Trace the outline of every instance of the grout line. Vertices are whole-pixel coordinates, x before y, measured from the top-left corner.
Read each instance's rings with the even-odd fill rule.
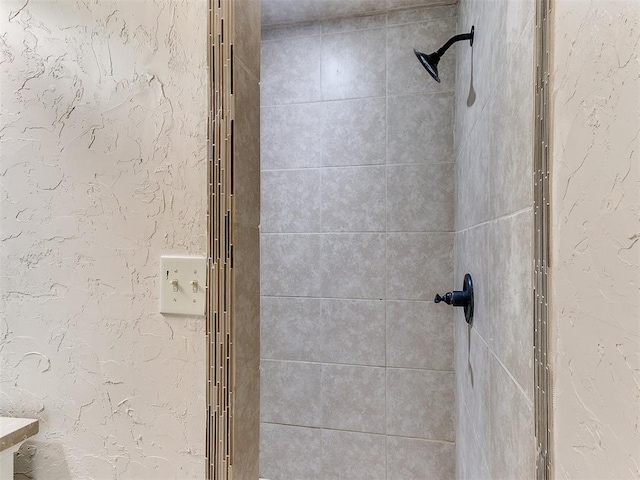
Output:
[[[325,362],[314,361],[298,360],[266,358],[261,357],[260,361],[285,363],[290,364],[294,363],[307,365],[330,366],[365,368],[385,369],[385,373],[388,370],[406,370],[424,372],[451,373],[455,373],[454,368],[445,370],[437,369],[433,369],[417,367],[390,366],[380,365],[361,364],[347,363]],[[385,383],[386,381],[386,375],[385,377]]]
[[[374,302],[378,302],[382,301],[391,303],[394,302],[404,302],[427,303],[434,304],[433,300],[402,299],[391,299],[369,298],[359,298],[337,297],[323,297],[301,296],[272,295],[266,295],[262,294],[260,298],[283,299],[297,299],[320,300],[340,300],[351,301]]]
[[[466,233],[474,229],[492,224],[502,220],[506,220],[528,212],[533,211],[533,205],[532,205],[508,214],[507,214],[484,221],[480,223],[476,224],[454,232],[456,234]]]
[[[429,167],[433,166],[450,165],[455,166],[457,163],[453,162],[433,162],[429,163],[425,162],[417,163],[390,163],[368,164],[338,165],[331,165],[300,167],[282,168],[261,169],[261,173],[266,172],[302,171],[316,170],[333,169],[351,168],[374,167],[391,167],[414,166],[422,166]]]
[[[317,430],[324,430],[336,432],[340,432],[358,435],[369,435],[381,437],[387,437],[414,440],[452,445],[455,445],[455,441],[417,437],[398,435],[388,435],[383,433],[364,431],[346,430],[335,428],[329,428],[317,426],[300,425],[275,422],[261,421],[262,424],[275,425],[289,427],[310,429]]]

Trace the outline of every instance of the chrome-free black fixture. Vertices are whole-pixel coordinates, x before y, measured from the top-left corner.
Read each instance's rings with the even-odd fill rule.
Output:
[[[474,306],[474,301],[473,284],[471,275],[467,273],[464,278],[462,291],[455,291],[449,292],[442,296],[436,294],[434,301],[436,303],[444,302],[455,307],[464,307],[465,319],[468,324],[471,324],[473,320]]]
[[[474,26],[472,25],[470,33],[457,35],[451,38],[437,51],[427,55],[414,49],[414,53],[423,66],[432,77],[439,83],[440,83],[437,66],[443,54],[447,51],[450,46],[459,41],[468,40],[470,41],[470,46],[473,46],[474,32]]]

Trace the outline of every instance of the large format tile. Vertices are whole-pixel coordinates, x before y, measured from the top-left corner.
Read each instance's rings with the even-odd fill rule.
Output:
[[[385,433],[385,368],[338,365],[322,365],[322,427],[332,429],[376,433]]]
[[[417,95],[411,95],[391,96],[387,97],[387,163],[445,163],[454,161],[453,138],[453,92],[448,92]]]
[[[322,36],[322,100],[328,100],[380,96],[385,94],[385,66],[386,32],[384,28],[326,35]]]
[[[453,366],[453,316],[450,308],[430,302],[416,301],[386,301],[387,328],[386,365],[394,367],[421,368],[435,370],[451,370]]]
[[[321,207],[320,186],[321,173],[319,169],[304,169],[302,170],[263,171],[261,180],[262,188],[260,230],[266,233],[278,232],[291,233],[320,232]]]
[[[508,214],[533,205],[533,184],[532,175],[533,169],[534,97],[534,63],[532,35],[524,35],[519,52],[510,58],[508,75],[500,81],[496,94],[493,115],[491,121],[491,159],[490,194],[492,217],[497,217]]]
[[[385,246],[384,234],[323,234],[322,239],[322,249],[320,263],[322,271],[322,297],[344,298],[379,299],[384,298]]]
[[[260,169],[261,165],[260,150],[260,110],[259,106],[260,90],[258,79],[243,68],[236,68],[234,79],[237,88],[235,96],[236,107],[234,129],[234,156],[233,160],[234,182],[233,190],[234,200],[234,209],[233,222],[247,226],[257,227],[259,223],[260,207]]]
[[[492,478],[503,479],[535,479],[535,446],[534,417],[532,407],[524,395],[495,357],[491,357],[490,370],[491,382],[490,403],[491,441],[487,449],[490,453],[489,464]]]
[[[454,16],[434,19],[423,23],[415,23],[398,26],[388,27],[387,73],[387,94],[392,95],[414,93],[453,91],[455,87],[455,46],[442,57],[438,66],[439,75],[443,83],[439,84],[432,79],[412,52],[414,48],[425,53],[430,53],[441,47],[449,38],[455,34],[456,20]]]
[[[330,363],[337,363],[357,365],[385,366],[385,302],[381,300],[352,300],[324,299],[321,301],[322,307],[322,318],[321,322],[322,334],[321,338],[322,350],[322,361]]]
[[[260,25],[261,7],[261,0],[244,0],[241,7],[234,9],[234,13],[233,17],[235,31],[243,33],[234,36],[234,47],[233,52],[237,59],[241,62],[258,78],[260,77],[260,54],[261,32],[256,26]]]
[[[386,451],[385,436],[360,433],[322,430],[322,480],[386,480]]]
[[[324,102],[322,113],[322,139],[325,139],[322,155],[322,165],[327,166],[339,166],[381,164],[385,164],[386,122],[386,106],[384,97],[359,99]]]
[[[387,436],[387,453],[389,478],[408,480],[451,480],[455,478],[455,443],[437,442],[411,438]]]
[[[452,289],[453,233],[388,233],[387,238],[387,298],[403,300],[432,300],[436,294],[442,294]]]
[[[487,456],[490,452],[489,443],[484,443],[479,440],[473,429],[470,416],[466,408],[458,403],[458,409],[456,420],[456,457],[455,461],[456,469],[456,478],[459,480],[494,480],[494,477],[491,476],[487,460]]]
[[[275,480],[321,480],[321,430],[309,428],[262,423],[260,438],[260,477]]]
[[[462,288],[464,277],[467,273],[471,275],[474,288],[474,311],[473,326],[474,332],[481,336],[488,345],[492,345],[491,330],[494,317],[493,310],[496,300],[496,296],[500,294],[491,288],[491,278],[493,273],[489,267],[489,255],[483,252],[489,252],[489,233],[492,223],[485,223],[456,233],[455,238],[455,248],[454,261],[455,265],[454,286],[457,290]],[[465,322],[463,309],[454,309],[456,324]]]
[[[489,102],[480,115],[480,119],[476,124],[470,134],[469,140],[459,153],[456,164],[457,187],[456,214],[456,229],[460,230],[477,225],[490,219],[490,190],[492,173],[499,176],[500,172],[491,172],[490,168],[492,147],[491,146],[492,138],[490,118],[492,118],[493,104]]]
[[[261,358],[266,359],[308,361],[321,361],[323,344],[318,342],[322,331],[320,299],[276,297],[262,297],[261,308]]]
[[[262,170],[293,168],[316,167],[320,166],[322,157],[323,139],[321,132],[321,119],[322,107],[321,103],[266,107],[261,108],[261,139],[260,146],[261,166]]]
[[[504,218],[491,224],[488,243],[491,247],[489,254],[489,267],[491,273],[489,291],[494,292],[490,301],[492,305],[491,334],[492,346],[495,353],[524,390],[529,399],[533,400],[533,330],[532,326],[533,310],[532,258],[533,228],[533,210],[527,210],[515,216]]]
[[[452,232],[454,227],[455,185],[455,163],[447,164],[419,165],[405,165],[387,166],[387,225],[388,231],[412,232]]]
[[[321,416],[321,409],[320,394],[322,373],[320,364],[262,360],[261,365],[261,418],[263,422],[315,427],[320,426]]]
[[[459,421],[469,422],[469,431],[473,431],[480,444],[488,445],[490,438],[490,418],[489,411],[491,403],[490,398],[490,351],[482,339],[463,321],[457,321],[456,326],[456,399],[458,407]]]
[[[320,235],[310,234],[261,234],[261,294],[272,296],[307,296],[316,297],[320,296],[321,277],[320,272],[320,254],[321,242]]]
[[[434,440],[453,441],[455,433],[454,428],[454,372],[448,372],[408,369],[387,368],[387,434]]]
[[[322,206],[321,210],[322,226],[322,232],[356,232],[385,231],[385,196],[386,190],[384,166],[360,166],[354,167],[326,168],[322,169],[321,183],[322,187]]]
[[[457,5],[432,6],[426,5],[424,0],[388,0],[388,7],[394,9],[388,12],[387,19],[387,25],[389,26],[413,23],[421,23],[434,20],[438,18],[456,17],[457,13]]]
[[[261,54],[261,105],[266,106],[319,101],[321,97],[321,46],[320,37],[302,37],[298,38],[290,38],[262,43]]]

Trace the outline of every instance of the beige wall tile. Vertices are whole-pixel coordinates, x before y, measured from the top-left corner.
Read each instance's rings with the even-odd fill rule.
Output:
[[[237,67],[234,78],[235,84],[236,111],[234,127],[234,173],[236,181],[234,181],[234,223],[248,226],[257,227],[259,223],[260,205],[260,112],[259,104],[260,90],[258,79],[243,68]]]
[[[234,40],[234,55],[236,59],[243,63],[249,71],[253,73],[256,77],[260,78],[260,53],[261,31],[259,27],[261,20],[261,0],[243,0],[241,8],[235,8],[233,17],[234,27],[236,34]]]
[[[387,440],[388,478],[407,480],[451,480],[455,478],[455,444],[447,442],[437,442],[411,438],[388,436]]]
[[[385,306],[383,300],[349,300],[323,299],[321,324],[322,332],[321,340],[322,346],[322,361],[329,363],[336,363],[358,365],[385,366]]]
[[[322,232],[369,232],[384,231],[386,222],[385,213],[385,197],[386,193],[385,166],[360,166],[356,167],[322,168],[321,181],[322,199],[321,206]]]
[[[262,360],[261,365],[261,422],[318,427],[321,420],[321,404],[320,399],[322,371],[320,365],[308,363]]]
[[[533,211],[527,210],[515,216],[505,218],[493,223],[489,232],[489,268],[491,272],[489,292],[493,292],[488,300],[492,304],[491,335],[493,351],[515,378],[524,390],[529,399],[533,400],[533,312],[532,273]]]
[[[307,296],[316,297],[320,296],[321,276],[320,248],[321,244],[320,235],[308,234],[261,234],[261,294],[272,296]]]
[[[261,138],[260,142],[261,154],[261,170],[319,167],[321,163],[323,146],[321,132],[321,123],[322,105],[317,104],[302,104],[268,107],[261,108]]]
[[[322,283],[321,292],[323,297],[362,299],[380,299],[384,297],[385,245],[384,234],[377,234],[366,233],[362,234],[322,234],[322,248],[320,264],[322,275]]]
[[[490,357],[490,374],[491,378],[490,395],[491,402],[490,417],[491,441],[487,449],[492,478],[508,478],[531,479],[535,477],[535,444],[532,405],[495,357]]]
[[[454,410],[454,372],[388,368],[386,372],[387,380],[387,434],[434,440],[453,441],[455,433]]]
[[[387,366],[394,367],[420,368],[436,370],[451,370],[453,366],[453,358],[454,354],[453,345],[453,315],[449,306],[437,305],[432,302],[412,301],[386,301],[387,334],[386,352]]]
[[[322,480],[386,480],[386,445],[385,436],[368,434],[327,430],[322,430]]]
[[[324,35],[322,41],[322,100],[331,100],[385,95],[385,59],[383,53],[386,48],[386,29],[375,29],[328,35]]]
[[[385,164],[386,120],[386,107],[384,97],[370,98],[339,101],[324,102],[322,112],[322,135],[323,141],[322,166],[338,166],[378,164]]]
[[[261,215],[261,231],[268,233],[276,232],[297,233],[312,233],[320,231],[321,208],[320,186],[321,172],[317,169],[303,169],[301,170],[263,171],[261,180],[262,184]]]
[[[385,433],[385,368],[338,365],[322,365],[322,427],[332,429],[374,433]]]
[[[321,480],[321,429],[261,423],[260,477],[272,480]]]
[[[433,20],[439,18],[450,17],[455,18],[457,13],[457,7],[455,4],[443,6],[429,6],[426,1],[414,0],[389,0],[387,5],[391,8],[398,8],[388,12],[387,19],[388,26],[397,25],[401,25],[411,23],[421,23]],[[434,50],[440,48],[435,46]]]
[[[452,289],[453,271],[453,233],[388,233],[387,238],[387,299],[402,300],[432,300],[436,293],[442,294]]]
[[[452,232],[454,227],[455,190],[455,164],[449,164],[387,166],[387,225],[389,231],[410,232]]]
[[[341,33],[353,31],[384,27],[386,26],[387,16],[386,14],[381,14],[377,15],[369,15],[344,18],[337,18],[326,20],[322,22],[322,30],[323,34]],[[367,2],[372,0],[363,0]]]
[[[306,361],[311,362],[320,361],[322,357],[323,344],[317,340],[322,336],[321,309],[320,299],[282,297],[262,297],[261,348],[261,358],[266,359]]]
[[[263,42],[261,50],[261,106],[267,106],[318,101],[321,97],[320,77],[321,43],[319,37],[302,37],[293,39],[289,38],[275,41]]]
[[[391,96],[387,97],[387,163],[393,164],[400,163],[445,163],[454,161],[453,140],[453,94],[448,91],[444,93],[434,93],[418,95],[411,95]]]

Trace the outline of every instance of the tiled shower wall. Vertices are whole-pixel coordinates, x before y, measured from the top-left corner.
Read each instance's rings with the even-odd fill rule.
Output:
[[[455,55],[453,50],[441,63],[442,84],[435,83],[417,62],[411,49],[434,50],[455,33],[455,6],[407,11],[264,30],[262,47],[261,124],[262,213],[261,220],[262,301],[261,366],[261,476],[270,480],[424,478],[441,479],[454,477],[454,428],[453,319],[451,308],[430,301],[453,286],[454,177],[453,117]]]
[[[467,31],[474,24],[476,28],[473,48],[459,49],[457,58],[455,137],[457,177],[455,285],[461,287],[464,274],[470,272],[474,278],[476,307],[473,326],[468,328],[460,313],[456,312],[456,324],[457,479],[530,479],[534,477],[535,461],[533,399],[533,348],[532,277],[533,201],[532,178],[533,171],[534,71],[534,1],[492,0],[472,1],[460,0],[458,14],[458,31]]]

